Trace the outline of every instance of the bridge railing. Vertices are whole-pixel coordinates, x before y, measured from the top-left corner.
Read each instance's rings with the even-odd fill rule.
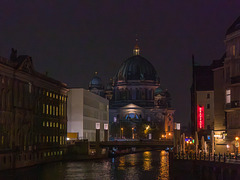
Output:
[[[174,153],[174,154],[173,158],[179,160],[189,160],[206,161],[215,162],[232,163],[236,163],[240,164],[240,156],[230,154],[230,153],[219,154],[203,153],[184,153],[180,152],[178,153]]]

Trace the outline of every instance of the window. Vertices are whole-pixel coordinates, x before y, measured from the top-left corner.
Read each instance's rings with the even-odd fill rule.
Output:
[[[50,105],[50,109],[49,112],[50,110],[50,115],[52,115],[52,105]]]
[[[53,106],[53,116],[55,116],[55,106]]]
[[[56,127],[58,128],[58,123],[56,123]]]
[[[210,94],[207,94],[207,99],[210,99]]]
[[[48,136],[46,136],[46,141],[48,144]]]
[[[231,90],[229,89],[227,90],[226,91],[226,102],[227,104],[231,102]]]
[[[50,127],[52,127],[52,122],[50,122]]]
[[[45,126],[45,121],[43,121],[43,126]]]
[[[207,109],[210,109],[210,104],[207,104]]]
[[[49,122],[47,120],[46,126],[49,127]]]
[[[58,107],[56,107],[56,116],[58,116]]]
[[[49,108],[48,110],[48,105],[46,105],[46,114],[48,114],[49,110],[48,112]]]
[[[33,92],[32,91],[32,83],[29,82],[28,84],[29,86],[29,93]]]
[[[45,104],[43,104],[43,114],[45,114]]]
[[[114,117],[114,122],[117,122],[117,117]]]
[[[55,127],[55,122],[53,122],[53,127]]]
[[[236,49],[234,44],[232,47],[232,54],[234,57],[236,53]]]
[[[46,96],[49,96],[49,92],[46,92]]]

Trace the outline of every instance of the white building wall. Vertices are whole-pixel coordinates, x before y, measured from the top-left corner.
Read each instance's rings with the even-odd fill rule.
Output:
[[[76,89],[70,89],[68,93],[67,112],[68,121],[67,125],[67,132],[78,133],[78,138],[81,139],[83,138],[83,89],[78,88]]]
[[[69,94],[68,103],[68,132],[78,132],[79,134],[79,139],[87,139],[90,141],[95,141],[96,139],[96,123],[100,123],[100,140],[103,141],[104,139],[104,124],[109,124],[109,104],[108,100],[102,97],[81,88],[77,88],[75,89],[70,89]]]

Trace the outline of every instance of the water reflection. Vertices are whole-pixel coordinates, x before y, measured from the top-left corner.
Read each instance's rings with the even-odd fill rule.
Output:
[[[144,171],[148,171],[152,168],[151,164],[152,160],[151,156],[151,152],[147,151],[143,153],[144,161],[143,167]]]
[[[160,162],[160,170],[159,168],[160,173],[158,179],[161,180],[159,179],[164,180],[168,180],[169,178],[169,166],[168,153],[165,151],[161,151]]]
[[[0,172],[0,180],[11,180],[15,179],[22,180],[28,180],[32,179],[41,180],[50,180],[54,179],[61,180],[76,180],[80,179],[93,180],[109,180],[116,179],[127,180],[158,179],[169,179],[168,158],[168,154],[163,151],[146,151],[146,152],[134,154],[125,155],[120,157],[103,160],[93,161],[71,162],[60,162],[43,165],[35,166],[35,167],[16,170],[14,171]]]

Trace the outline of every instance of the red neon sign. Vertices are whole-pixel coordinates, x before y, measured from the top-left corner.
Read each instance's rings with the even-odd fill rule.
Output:
[[[200,129],[204,129],[204,106],[199,106],[198,104],[197,109],[197,128]]]

